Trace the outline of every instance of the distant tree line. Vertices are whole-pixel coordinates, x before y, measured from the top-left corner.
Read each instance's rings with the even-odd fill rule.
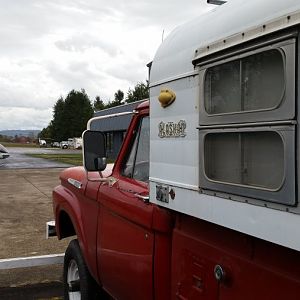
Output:
[[[0,136],[0,142],[11,142],[13,138],[11,136],[1,135]]]
[[[25,136],[21,135],[22,136],[16,135],[14,137],[0,134],[0,142],[5,143],[21,143],[25,144],[26,143],[35,143],[36,141],[36,139],[33,134],[29,134],[29,136]]]
[[[55,104],[53,110],[53,118],[47,127],[42,129],[38,137],[52,139],[56,141],[61,141],[71,137],[81,136],[82,130],[86,125],[87,121],[93,116],[93,109],[89,98],[86,93],[84,89],[80,91],[76,91],[74,90],[70,91],[66,98],[60,97]]]
[[[134,89],[129,88],[125,100],[124,97],[124,92],[120,90],[117,91],[114,95],[114,100],[112,101],[106,101],[106,102],[98,96],[96,96],[94,101],[93,102],[93,107],[94,111],[98,111],[109,108],[121,105],[127,103],[131,103],[140,100],[144,99],[149,98],[149,83],[147,80],[146,83],[142,82],[138,82],[135,86]]]
[[[42,129],[38,137],[43,138],[51,139],[54,141],[61,141],[66,140],[71,137],[80,137],[85,129],[88,120],[93,116],[94,112],[132,102],[148,98],[149,96],[149,85],[147,80],[146,83],[138,82],[133,89],[129,89],[124,100],[124,92],[118,89],[114,96],[114,101],[105,101],[98,96],[96,96],[92,104],[84,89],[77,91],[74,90],[70,91],[66,98],[60,97],[55,104],[53,108],[53,117],[48,126]]]

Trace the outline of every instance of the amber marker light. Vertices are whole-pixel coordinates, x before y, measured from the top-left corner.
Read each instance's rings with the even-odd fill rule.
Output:
[[[162,89],[159,94],[158,99],[162,107],[165,108],[170,105],[175,101],[176,97],[176,95],[172,90],[168,89]]]

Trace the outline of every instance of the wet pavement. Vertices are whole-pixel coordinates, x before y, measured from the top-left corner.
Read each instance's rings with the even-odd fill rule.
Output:
[[[60,149],[56,148],[29,148],[9,147],[7,149],[10,155],[9,158],[4,159],[0,159],[0,170],[5,169],[26,169],[55,168],[61,167],[63,168],[72,166],[71,165],[53,161],[47,159],[37,158],[31,157],[25,154],[60,154],[58,153],[64,154],[81,153],[81,150]]]

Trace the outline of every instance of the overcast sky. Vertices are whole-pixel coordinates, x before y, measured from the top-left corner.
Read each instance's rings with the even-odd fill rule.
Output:
[[[152,60],[157,48],[161,44],[163,30],[165,38],[176,26],[212,8],[203,0],[128,0],[124,1],[118,0],[15,0],[11,1],[0,0],[0,130],[11,129],[40,129],[47,126],[52,117],[53,106],[60,96],[65,97],[70,90],[84,88],[92,101],[98,95],[105,100],[113,100],[115,92],[120,88],[126,94],[129,87],[133,88],[136,83],[147,79],[147,69],[146,64]]]

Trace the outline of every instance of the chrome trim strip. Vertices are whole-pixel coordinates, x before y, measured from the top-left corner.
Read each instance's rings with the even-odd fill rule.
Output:
[[[69,183],[75,187],[79,189],[83,188],[82,187],[82,182],[76,180],[72,178],[68,178],[68,183]]]
[[[199,191],[199,187],[198,186],[186,184],[172,181],[160,179],[158,178],[151,177],[150,176],[149,181],[154,183],[168,185],[176,187],[180,187],[181,188],[190,190]]]
[[[280,121],[260,122],[254,122],[246,123],[240,124],[242,123],[234,124],[208,125],[202,125],[196,128],[199,130],[214,129],[234,128],[254,127],[263,126],[272,126],[291,125],[295,125],[298,123],[295,121],[292,120],[288,121]]]

